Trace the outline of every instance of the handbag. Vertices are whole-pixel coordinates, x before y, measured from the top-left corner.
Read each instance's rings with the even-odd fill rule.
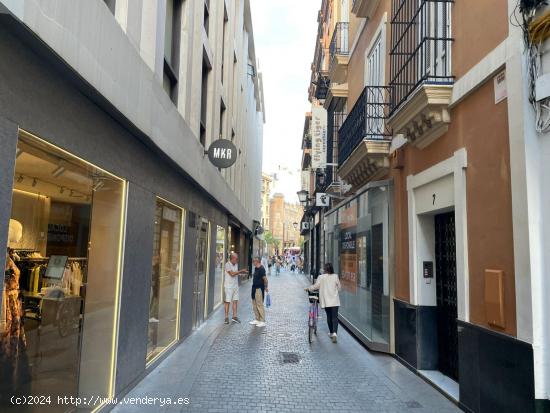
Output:
[[[271,305],[271,297],[269,293],[266,294],[265,303],[265,304],[268,309]]]

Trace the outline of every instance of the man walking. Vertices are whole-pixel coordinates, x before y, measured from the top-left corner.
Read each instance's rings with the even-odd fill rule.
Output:
[[[247,274],[248,272],[246,269],[238,270],[237,261],[238,263],[238,255],[235,253],[231,253],[229,261],[225,265],[224,290],[225,320],[225,324],[229,324],[229,309],[230,303],[232,303],[233,311],[233,315],[232,322],[237,323],[241,322],[237,315],[237,309],[239,297],[239,289],[238,276],[241,274]]]
[[[253,261],[255,268],[253,276],[253,281],[251,295],[253,308],[255,316],[255,319],[249,323],[258,327],[265,327],[264,293],[268,291],[268,280],[265,269],[261,263],[260,258],[255,257]]]

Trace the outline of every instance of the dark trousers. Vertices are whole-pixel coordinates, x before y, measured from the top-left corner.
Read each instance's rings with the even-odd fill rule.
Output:
[[[337,306],[333,307],[326,307],[325,309],[327,320],[328,327],[331,334],[333,333],[337,333],[338,327],[338,312],[339,308],[340,307]]]

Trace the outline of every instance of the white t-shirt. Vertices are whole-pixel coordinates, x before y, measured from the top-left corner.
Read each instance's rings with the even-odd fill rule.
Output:
[[[225,274],[224,287],[228,287],[229,288],[234,287],[238,287],[238,275],[233,277],[234,276],[229,275],[228,271],[234,272],[238,272],[238,268],[237,264],[233,265],[229,260],[225,265]]]

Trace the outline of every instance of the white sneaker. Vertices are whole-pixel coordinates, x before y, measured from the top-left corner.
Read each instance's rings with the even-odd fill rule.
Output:
[[[331,339],[333,343],[337,343],[337,335],[335,332],[331,337]]]
[[[253,320],[248,323],[252,325],[257,325],[259,322],[257,320]]]
[[[149,320],[149,323],[159,323],[159,320],[157,318],[153,317],[152,316]]]
[[[258,327],[265,327],[266,325],[266,323],[264,322],[259,322],[255,325]]]

